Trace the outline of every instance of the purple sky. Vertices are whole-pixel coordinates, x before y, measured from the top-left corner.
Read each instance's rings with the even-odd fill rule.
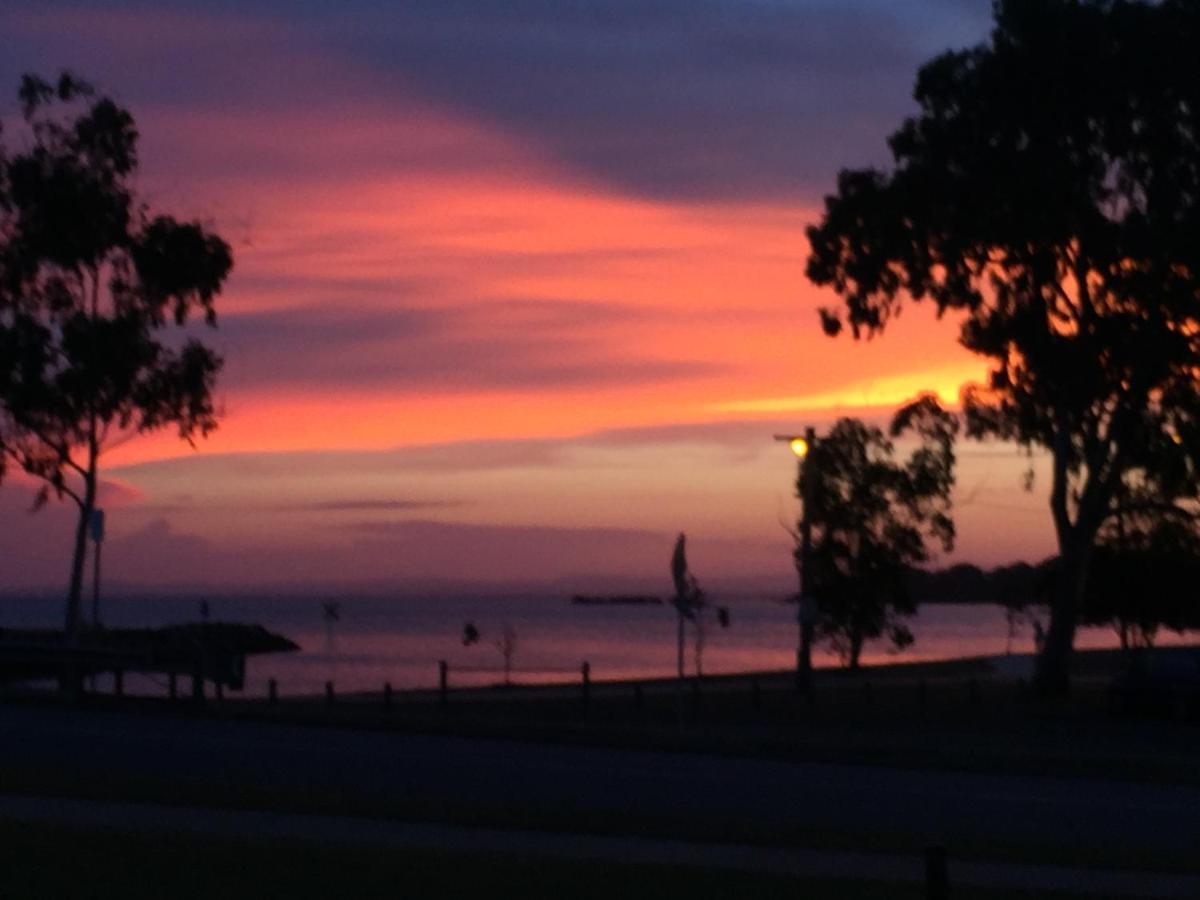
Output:
[[[106,461],[111,579],[122,584],[247,586],[475,581],[593,583],[608,576],[660,582],[675,532],[691,534],[697,571],[710,577],[790,586],[791,457],[770,435],[854,413],[875,415],[923,388],[949,396],[983,369],[954,343],[955,326],[916,309],[882,340],[861,344],[821,336],[814,308],[832,300],[804,283],[804,230],[840,168],[886,162],[885,138],[908,112],[915,68],[940,50],[983,40],[991,11],[986,0],[816,2],[679,0],[404,2],[14,3],[2,7],[1,112],[11,121],[19,74],[73,68],[130,107],[142,132],[140,188],[153,207],[207,221],[233,243],[237,268],[220,303],[216,343],[226,355],[221,431],[194,451],[160,434],[115,451]],[[1047,555],[1052,543],[1042,495],[1019,490],[1023,462],[1013,453],[964,461],[959,493],[961,550],[953,557],[991,564]],[[28,515],[31,487],[15,479],[0,488],[0,589],[59,589],[65,582],[72,512],[63,506]]]

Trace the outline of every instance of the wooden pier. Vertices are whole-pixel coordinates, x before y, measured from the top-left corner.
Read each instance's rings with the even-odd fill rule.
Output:
[[[129,672],[167,675],[173,688],[177,677],[191,678],[193,695],[202,696],[204,682],[210,682],[218,689],[240,690],[244,685],[246,656],[300,650],[295,643],[258,625],[235,623],[195,623],[158,628],[136,629],[92,629],[71,637],[57,630],[0,629],[0,682],[56,680],[66,687],[92,675],[111,674],[116,684]]]

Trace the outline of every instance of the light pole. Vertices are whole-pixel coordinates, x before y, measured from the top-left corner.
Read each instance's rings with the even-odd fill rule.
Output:
[[[815,429],[807,427],[803,435],[775,435],[776,441],[786,441],[798,461],[798,486],[802,509],[800,525],[799,593],[797,607],[798,638],[796,672],[796,686],[798,690],[806,693],[811,690],[811,648],[814,630],[815,612],[809,590],[809,569],[811,553],[811,523],[809,515],[812,483],[811,466],[806,466],[805,461],[816,444]]]

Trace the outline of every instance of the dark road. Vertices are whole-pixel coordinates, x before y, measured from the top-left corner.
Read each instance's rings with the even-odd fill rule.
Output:
[[[1200,789],[1094,780],[916,771],[879,767],[789,763],[678,754],[552,746],[434,736],[355,732],[285,725],[0,706],[0,764],[6,769],[48,768],[104,777],[119,774],[277,788],[319,788],[378,799],[517,810],[524,808],[570,814],[584,824],[591,815],[635,821],[640,818],[701,819],[818,829],[926,834],[944,839],[1010,842],[1014,835],[1029,843],[1069,846],[1147,848],[1188,857],[1200,849]]]

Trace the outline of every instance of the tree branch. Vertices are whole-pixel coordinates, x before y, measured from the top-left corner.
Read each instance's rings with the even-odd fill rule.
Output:
[[[1069,514],[1067,503],[1068,489],[1068,469],[1069,433],[1066,413],[1059,407],[1055,412],[1055,431],[1052,449],[1053,468],[1050,504],[1060,545],[1060,553],[1064,550],[1063,544],[1073,527]]]
[[[85,469],[73,460],[70,454],[69,445],[55,442],[41,429],[33,425],[25,425],[24,427],[46,446],[55,453],[58,459],[77,473],[82,477],[88,477]]]
[[[72,489],[63,482],[53,480],[42,472],[37,460],[26,452],[0,441],[0,450],[12,459],[26,473],[44,482],[58,494],[68,496],[82,508],[84,507],[83,499]]]
[[[1160,513],[1168,516],[1177,517],[1185,521],[1200,522],[1200,511],[1188,510],[1175,504],[1167,502],[1146,501],[1137,503],[1125,504],[1112,507],[1105,516],[1105,520],[1120,516],[1141,513]]]

